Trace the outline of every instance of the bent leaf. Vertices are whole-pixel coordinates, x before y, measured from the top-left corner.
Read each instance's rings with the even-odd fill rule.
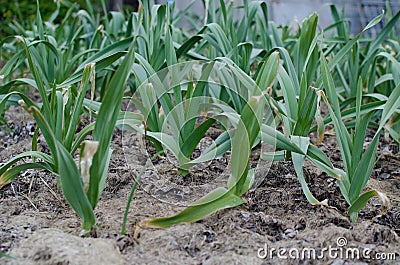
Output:
[[[235,195],[227,189],[221,187],[212,191],[208,194],[200,199],[192,205],[188,207],[179,213],[173,216],[169,217],[157,218],[146,220],[140,222],[140,227],[147,228],[167,228],[174,225],[186,222],[194,222],[200,220],[214,212],[218,210],[237,206],[243,203],[243,200],[239,197]]]
[[[0,189],[14,180],[18,175],[20,173],[23,171],[30,169],[38,168],[39,169],[44,169],[52,172],[52,168],[47,164],[42,162],[37,162],[35,163],[26,163],[18,165],[8,170],[3,174],[0,177]]]
[[[357,221],[358,217],[358,212],[365,207],[369,200],[373,197],[377,196],[381,199],[382,203],[382,207],[381,214],[376,217],[378,217],[386,212],[390,202],[387,196],[384,194],[376,190],[371,190],[362,194],[351,206],[348,211],[351,221],[353,222]]]

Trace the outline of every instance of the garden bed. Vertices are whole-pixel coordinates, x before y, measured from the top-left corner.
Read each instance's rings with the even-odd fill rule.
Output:
[[[317,12],[301,21],[279,26],[269,19],[271,14],[265,1],[245,1],[239,6],[236,1],[204,1],[204,19],[192,14],[189,8],[179,11],[174,0],[158,5],[151,0],[141,1],[137,12],[108,12],[104,0],[98,5],[87,2],[86,8],[63,1],[55,1],[56,12],[42,16],[39,3],[35,19],[24,22],[12,21],[8,26],[14,33],[0,42],[0,257],[0,264],[372,264],[397,264],[400,259],[400,153],[400,40],[397,33],[400,15],[387,4],[385,13],[379,13],[356,35],[352,35],[345,13],[333,5],[326,5],[332,14],[333,24],[321,29]],[[383,25],[374,38],[368,38],[368,33],[378,25]],[[188,19],[191,28],[179,28],[181,19]],[[236,18],[235,11],[240,11],[242,18]]]
[[[130,154],[138,157],[128,157],[121,145],[121,131],[115,130],[112,145],[114,151],[111,161],[109,175],[104,193],[95,212],[98,225],[96,238],[80,238],[81,223],[66,201],[57,185],[55,176],[43,171],[28,171],[0,191],[0,246],[2,251],[16,258],[16,260],[1,258],[0,264],[287,264],[319,264],[323,263],[340,264],[396,264],[396,261],[380,261],[366,258],[354,259],[338,252],[337,257],[321,254],[322,248],[337,247],[337,239],[344,238],[348,241],[344,248],[370,249],[369,256],[373,257],[378,253],[394,253],[398,263],[400,244],[400,174],[399,170],[400,156],[393,144],[382,142],[378,152],[380,159],[367,186],[383,192],[389,197],[391,204],[386,214],[373,219],[380,211],[380,200],[371,200],[367,207],[361,211],[359,221],[351,224],[345,212],[347,207],[334,180],[310,164],[306,164],[304,171],[311,190],[319,200],[327,199],[332,207],[312,206],[304,196],[291,162],[274,162],[269,170],[264,173],[262,169],[256,174],[264,179],[260,185],[245,194],[247,203],[237,208],[218,211],[205,219],[194,223],[177,225],[167,229],[141,229],[138,239],[134,238],[135,228],[141,220],[159,216],[168,216],[178,212],[182,207],[160,201],[156,192],[140,186],[135,194],[129,213],[126,236],[119,235],[128,196],[135,177],[145,163],[136,158],[141,156],[140,151],[134,151]],[[18,108],[12,108],[6,115],[9,124],[13,124],[13,131],[1,134],[3,146],[0,153],[1,160],[5,161],[14,155],[30,148],[31,139],[27,125],[28,117],[24,116]],[[265,252],[257,252],[266,245],[268,249],[315,249],[318,255],[324,255],[323,259],[293,259],[286,253],[288,260],[277,258],[277,251],[272,251],[273,259],[257,257]],[[338,154],[334,136],[327,136],[321,147],[333,160]],[[161,177],[183,178],[174,171],[158,171]],[[169,167],[167,162],[159,160],[154,165]],[[182,189],[194,183],[180,182]],[[138,162],[128,166],[126,160]],[[195,198],[201,195],[190,194]]]

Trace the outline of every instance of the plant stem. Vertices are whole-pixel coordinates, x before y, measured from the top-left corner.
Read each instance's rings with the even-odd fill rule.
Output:
[[[130,206],[134,195],[135,189],[136,191],[137,186],[140,181],[141,177],[145,172],[145,171],[153,160],[159,155],[159,152],[152,157],[146,161],[146,163],[142,169],[137,176],[134,182],[129,195],[126,207],[124,214],[122,226],[121,231],[121,235],[125,235],[126,233],[126,224]]]

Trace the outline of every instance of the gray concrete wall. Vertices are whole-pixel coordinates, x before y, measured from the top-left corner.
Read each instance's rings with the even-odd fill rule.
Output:
[[[346,17],[350,19],[352,25],[351,30],[353,34],[360,32],[365,25],[374,17],[380,14],[385,7],[385,0],[353,0],[349,1],[341,0],[333,0],[329,1],[323,0],[264,0],[268,3],[270,20],[274,21],[278,24],[289,24],[298,21],[300,24],[302,20],[314,12],[319,13],[319,23],[321,27],[325,27],[331,24],[333,21],[328,3],[334,3],[341,12],[341,7],[345,7]],[[197,0],[192,7],[193,12],[204,18],[204,8],[203,1]],[[176,6],[179,10],[183,10],[191,1],[183,0],[175,0]],[[400,10],[400,0],[389,0],[394,14]],[[383,22],[380,26],[370,32],[373,36],[383,25]],[[244,2],[241,0],[231,0],[236,4],[240,4]],[[215,0],[215,4],[219,7],[219,1]],[[236,17],[240,19],[241,15],[239,12]],[[163,0],[158,0],[158,2],[166,2]]]

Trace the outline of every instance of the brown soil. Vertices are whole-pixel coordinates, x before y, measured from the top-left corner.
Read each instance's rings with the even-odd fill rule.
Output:
[[[227,172],[229,158],[225,157],[206,165],[200,165],[187,177],[180,176],[167,158],[158,160],[146,172],[130,208],[126,236],[120,236],[122,220],[128,196],[135,177],[145,163],[141,140],[131,135],[121,136],[121,132],[117,130],[112,144],[113,152],[109,175],[104,193],[95,212],[98,224],[97,238],[82,238],[78,236],[80,232],[80,221],[63,197],[55,176],[47,172],[28,170],[9,185],[0,190],[0,250],[16,259],[0,258],[0,264],[336,264],[398,264],[400,260],[400,155],[394,145],[382,142],[379,153],[380,157],[368,186],[384,192],[392,201],[386,215],[373,219],[380,211],[380,201],[373,199],[361,213],[358,223],[351,223],[346,214],[347,206],[334,180],[310,164],[305,166],[305,174],[311,190],[319,200],[327,199],[332,208],[310,205],[303,194],[291,162],[274,162],[269,171],[260,166],[257,174],[260,184],[245,195],[247,203],[235,208],[219,211],[199,222],[179,225],[163,230],[150,229],[142,230],[137,241],[132,237],[136,226],[141,220],[174,214],[215,186],[224,186],[222,179],[215,178]],[[11,132],[2,127],[1,133],[0,162],[4,163],[11,157],[30,148],[30,128],[27,124],[27,118],[17,109],[12,109],[12,117],[9,111],[6,119],[13,124]],[[337,248],[336,258],[325,253],[321,259],[292,259],[288,252],[283,253],[288,259],[277,258],[278,252],[271,249],[292,250],[291,254],[295,255],[295,250],[315,249],[317,256],[328,247]],[[321,148],[334,160],[341,160],[333,137],[328,135]],[[368,259],[360,254],[366,249],[370,257],[394,253],[396,260],[384,260]],[[344,254],[347,249],[360,249],[359,259]],[[272,258],[268,255],[263,259],[257,256],[265,253],[264,248],[273,252]],[[131,148],[122,148],[126,139],[131,141]],[[338,249],[339,240],[347,240],[346,245]]]

